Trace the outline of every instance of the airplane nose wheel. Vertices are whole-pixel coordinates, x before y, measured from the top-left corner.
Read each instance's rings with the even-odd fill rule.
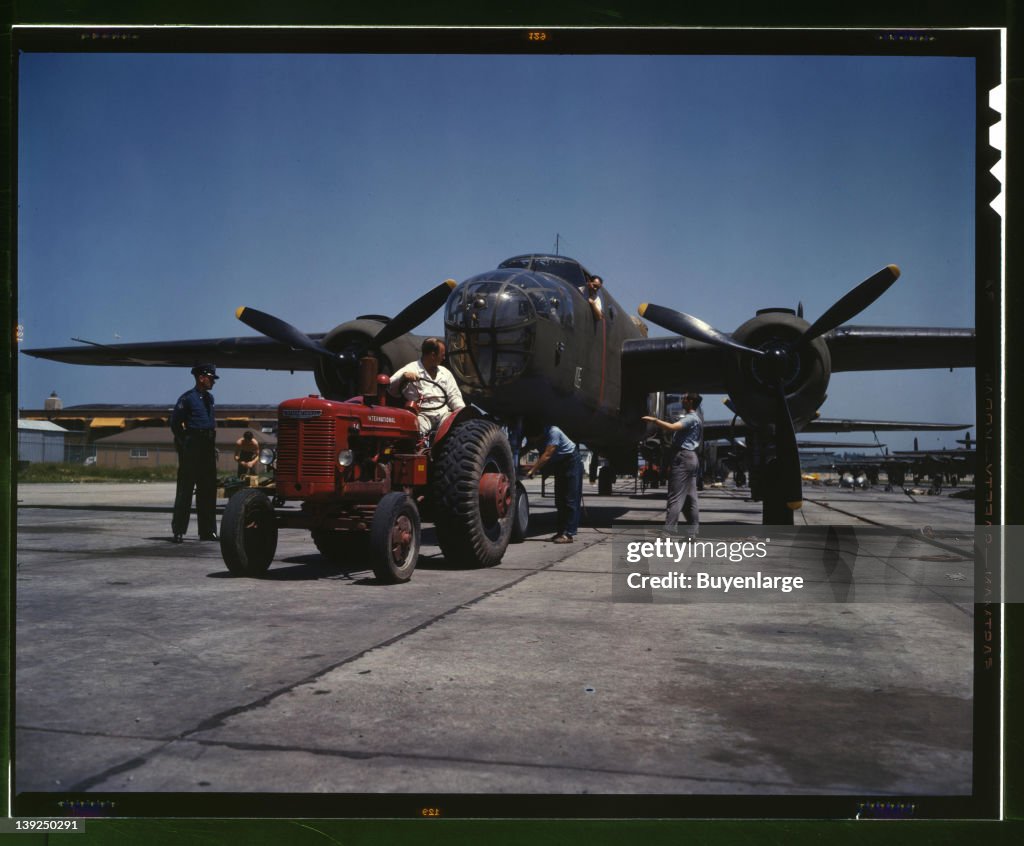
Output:
[[[524,541],[528,530],[530,513],[528,496],[525,487],[522,482],[517,481],[515,485],[515,502],[513,510],[513,524],[510,542],[515,543],[520,543]]]

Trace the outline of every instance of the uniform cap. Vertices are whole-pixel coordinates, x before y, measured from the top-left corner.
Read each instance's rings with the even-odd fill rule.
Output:
[[[216,367],[212,364],[201,364],[194,366],[191,370],[192,376],[207,375],[216,380],[220,378],[216,375]]]

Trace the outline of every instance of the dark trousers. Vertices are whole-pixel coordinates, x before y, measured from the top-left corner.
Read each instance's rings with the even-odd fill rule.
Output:
[[[186,535],[189,524],[193,490],[195,494],[199,535],[208,535],[216,532],[216,496],[217,482],[215,445],[213,437],[194,433],[186,435],[179,453],[179,462],[172,528],[174,534]]]
[[[578,532],[582,491],[583,468],[579,450],[575,452],[558,459],[553,463],[549,463],[550,473],[555,479],[555,496],[557,527],[557,533],[573,536]]]
[[[690,528],[689,532],[695,534],[699,528],[699,510],[697,484],[699,469],[699,459],[695,452],[680,448],[671,460],[668,479],[668,493],[665,529],[672,532],[676,531],[681,510]]]

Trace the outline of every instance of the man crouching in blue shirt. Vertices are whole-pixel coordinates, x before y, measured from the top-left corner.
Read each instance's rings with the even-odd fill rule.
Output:
[[[527,432],[528,441],[542,450],[537,460],[527,472],[527,477],[532,478],[534,474],[543,469],[543,475],[554,475],[557,524],[557,533],[550,539],[556,544],[572,543],[579,526],[579,516],[582,493],[582,462],[578,445],[568,438],[557,426],[545,426],[541,432]]]
[[[217,460],[215,446],[216,422],[214,412],[214,399],[209,390],[218,378],[214,364],[203,364],[192,368],[191,372],[195,379],[195,387],[180,396],[171,415],[170,424],[178,454],[177,488],[172,521],[173,543],[181,543],[188,527],[194,490],[200,540],[217,540],[216,517]]]

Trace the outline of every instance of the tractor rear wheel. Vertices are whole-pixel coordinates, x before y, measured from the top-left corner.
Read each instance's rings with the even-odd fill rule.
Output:
[[[456,426],[438,445],[433,467],[432,497],[438,541],[446,561],[469,567],[489,567],[499,563],[509,543],[513,528],[515,489],[515,476],[511,448],[503,430],[493,422],[478,417]]]

